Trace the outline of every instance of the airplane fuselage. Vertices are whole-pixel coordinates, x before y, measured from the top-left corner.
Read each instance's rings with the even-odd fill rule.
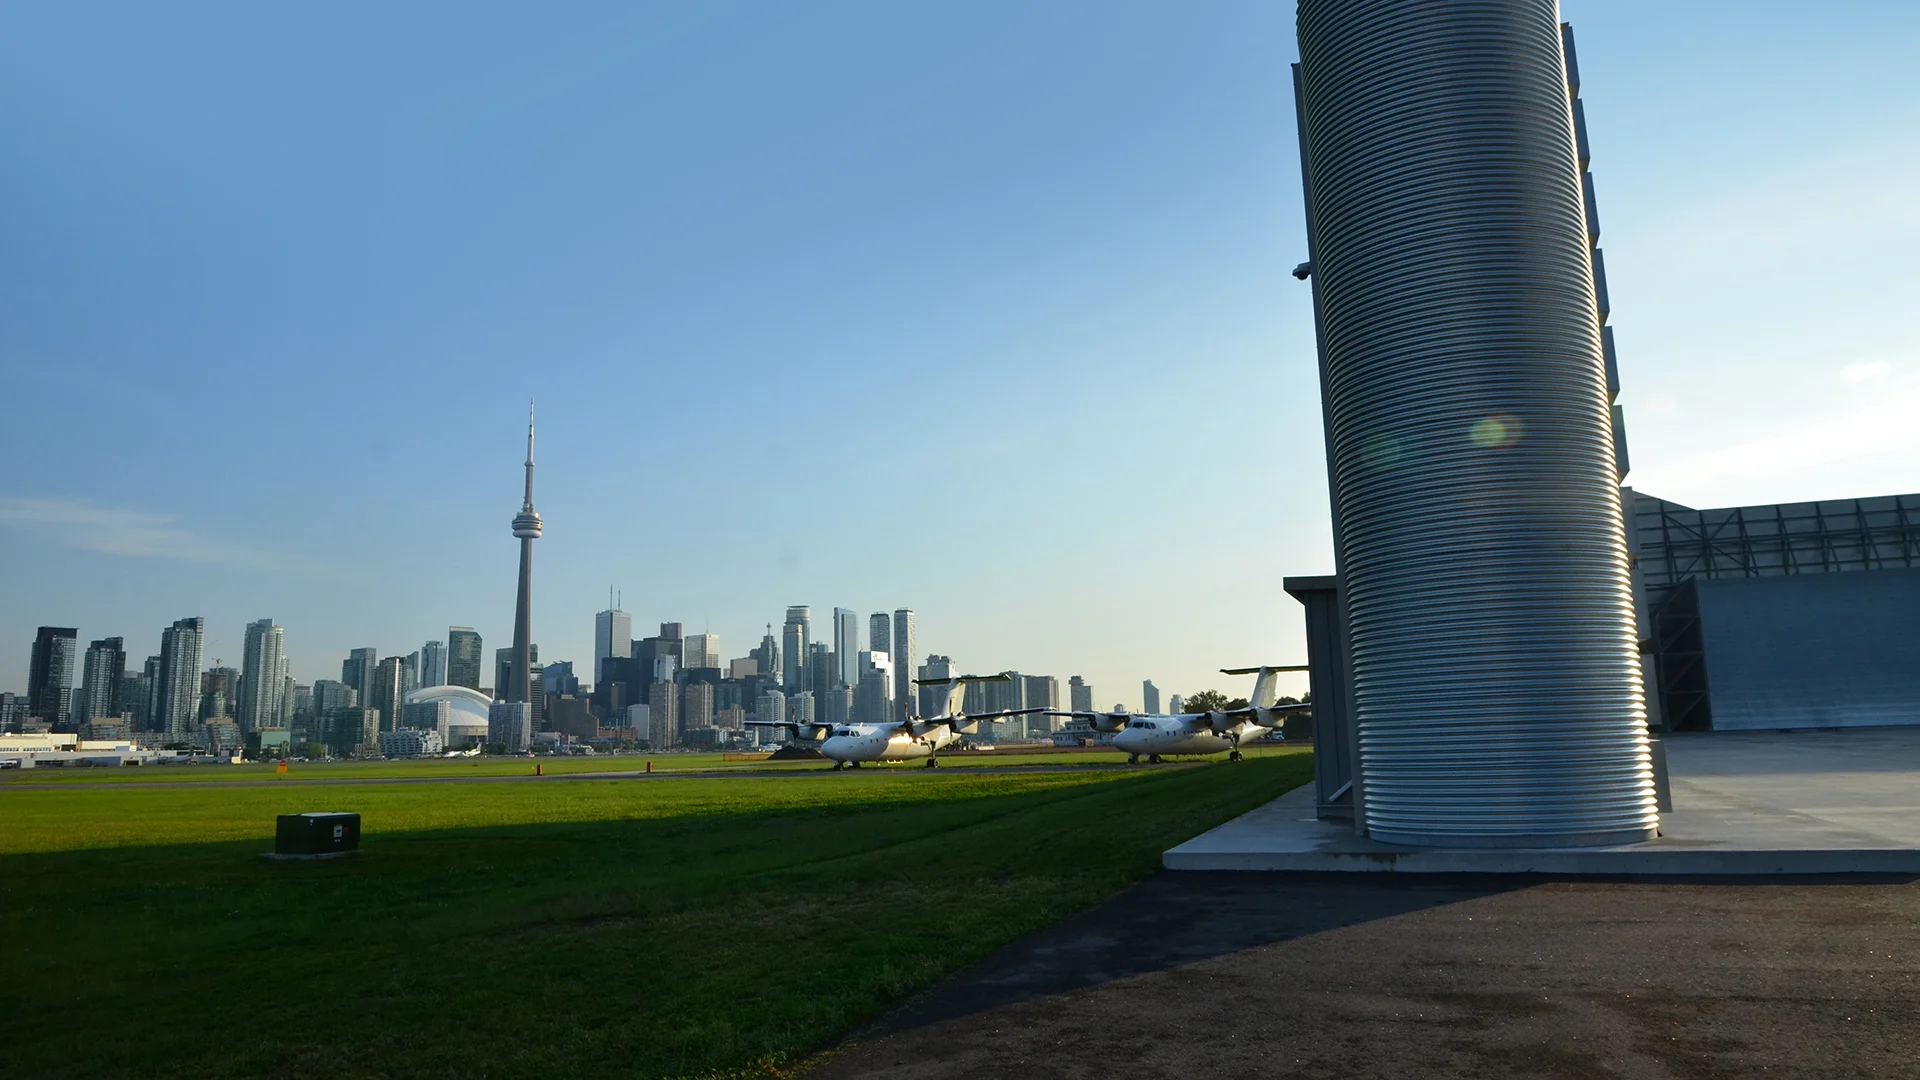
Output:
[[[959,742],[960,737],[951,726],[938,725],[919,736],[906,734],[896,725],[843,725],[835,728],[818,748],[825,757],[841,763],[900,761],[923,759]]]
[[[1197,755],[1231,751],[1250,745],[1267,734],[1268,730],[1247,720],[1221,733],[1203,727],[1195,732],[1181,718],[1174,716],[1141,716],[1129,719],[1127,727],[1115,734],[1112,747],[1133,756],[1193,754]]]

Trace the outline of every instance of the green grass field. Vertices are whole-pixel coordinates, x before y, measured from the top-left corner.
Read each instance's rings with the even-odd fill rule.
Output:
[[[0,1015],[10,1018],[0,1046],[0,1076],[350,1077],[695,1076],[767,1074],[994,947],[1095,903],[1157,868],[1160,850],[1308,780],[1310,756],[1279,751],[1230,766],[1005,774],[989,769],[869,770],[832,777],[393,785],[152,787],[0,785]],[[277,812],[345,808],[364,814],[363,853],[341,861],[288,864],[263,861]]]
[[[321,779],[531,775],[537,762],[545,775],[644,771],[649,763],[656,772],[701,771],[777,771],[827,769],[831,763],[822,760],[729,762],[724,754],[715,752],[576,757],[487,757],[363,762],[294,762],[284,775],[267,763],[103,768],[44,768],[0,771],[0,790],[10,784],[205,782],[257,782]],[[1126,755],[1114,750],[948,753],[941,757],[942,768],[1019,765],[1124,764]],[[920,768],[921,762],[864,765],[869,769]],[[1249,750],[1249,754],[1290,753],[1292,748],[1276,746]]]

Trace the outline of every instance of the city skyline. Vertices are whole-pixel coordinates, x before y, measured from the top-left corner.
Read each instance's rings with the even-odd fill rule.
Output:
[[[1109,705],[1149,676],[1169,694],[1228,687],[1216,667],[1304,660],[1300,611],[1275,576],[1332,569],[1308,291],[1286,274],[1305,255],[1286,64],[1295,56],[1285,7],[1234,2],[1193,10],[1071,3],[1026,11],[635,12],[583,4],[531,26],[481,13],[397,12],[373,35],[355,14],[129,10],[104,34],[86,14],[52,7],[10,13],[0,59],[13,77],[13,175],[27,205],[0,253],[10,317],[0,321],[0,392],[22,404],[0,434],[14,477],[0,493],[0,687],[21,691],[36,626],[78,627],[79,643],[121,636],[135,668],[173,620],[204,617],[204,659],[243,664],[245,625],[271,614],[301,682],[326,677],[351,647],[408,653],[456,623],[510,641],[513,561],[498,528],[526,396],[541,398],[544,538],[532,616],[543,654],[586,662],[605,584],[622,582],[635,622],[711,627],[740,652],[789,604],[812,601],[816,642],[836,598],[864,617],[912,601],[922,642],[968,666],[1085,674]],[[1606,216],[1608,266],[1636,488],[1695,507],[1919,491],[1920,344],[1898,313],[1920,277],[1906,255],[1920,228],[1909,199],[1917,14],[1909,5],[1859,4],[1841,19],[1790,6],[1570,2]],[[845,442],[888,447],[870,460],[837,453]]]

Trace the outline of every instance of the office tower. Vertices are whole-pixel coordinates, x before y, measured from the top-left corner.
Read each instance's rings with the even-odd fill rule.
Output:
[[[1089,712],[1094,711],[1094,695],[1092,686],[1078,675],[1069,678],[1069,708],[1074,711]],[[1157,706],[1157,696],[1154,700]]]
[[[632,620],[630,614],[611,604],[609,609],[597,613],[595,619],[595,642],[594,681],[596,686],[604,676],[605,668],[604,660],[613,657],[627,658],[631,656],[632,642]]]
[[[759,674],[760,668],[758,659],[752,656],[729,660],[727,678],[736,680]]]
[[[580,680],[573,674],[573,661],[562,661],[545,665],[541,672],[541,690],[544,695],[580,695]]]
[[[679,655],[677,645],[683,641],[683,633],[684,625],[679,622],[662,622],[660,626],[659,637],[664,641],[674,642],[676,646],[675,655]]]
[[[711,633],[688,635],[683,640],[683,667],[688,670],[707,669],[719,669],[722,665],[720,649],[720,635]]]
[[[947,714],[950,686],[942,681],[951,679],[959,674],[949,657],[941,655],[929,655],[926,663],[916,670],[916,692],[919,715],[928,718],[937,718]]]
[[[648,702],[649,741],[653,750],[665,750],[678,745],[678,688],[669,680],[655,680],[649,689]],[[670,658],[658,658],[664,662],[671,662]]]
[[[874,613],[869,618],[868,648],[871,653],[883,653],[892,658],[892,643],[891,622],[886,613]],[[900,668],[905,671],[905,664]]]
[[[73,722],[73,690],[77,644],[77,629],[41,626],[38,630],[31,654],[28,693],[31,715],[51,730],[65,732]]]
[[[860,638],[857,614],[849,609],[834,608],[834,640],[833,651],[839,667],[835,685],[851,688],[858,684],[860,676],[858,653],[860,649]]]
[[[292,720],[297,708],[296,693],[296,685],[290,674],[282,677],[282,690],[279,726],[283,728],[291,728]]]
[[[983,688],[985,698],[984,707],[985,711],[996,711],[1018,709],[1025,707],[1025,678],[1019,672],[1002,672],[1009,677],[1005,680],[976,684]]]
[[[524,701],[506,701],[496,700],[489,706],[488,741],[499,745],[506,753],[518,753],[526,750],[531,740],[532,730],[532,705]]]
[[[1058,710],[1060,706],[1058,680],[1050,676],[1024,676],[1024,708],[1040,708]],[[1024,718],[1027,732],[1030,736],[1042,735],[1055,729],[1058,718],[1040,714],[1030,714]]]
[[[643,703],[627,705],[624,711],[625,721],[623,725],[634,733],[634,738],[650,738],[650,706]]]
[[[756,661],[759,675],[771,678],[778,682],[781,670],[778,645],[772,633],[771,625],[768,624],[760,646],[750,653],[751,658]]]
[[[530,689],[527,703],[533,705],[536,719],[540,713],[539,693],[541,689],[540,682],[543,671],[538,665],[538,644],[530,644],[527,653],[530,669]],[[495,677],[496,699],[501,699],[497,687],[508,684],[513,678],[513,666],[516,660],[516,653],[513,648],[496,650]]]
[[[862,676],[855,693],[856,722],[866,724],[886,724],[892,720],[892,664],[886,652],[863,651],[860,655]]]
[[[483,648],[481,636],[471,628],[455,626],[448,629],[446,685],[464,686],[477,691],[481,688]]]
[[[402,670],[402,657],[390,656],[380,661],[377,665],[368,702],[372,708],[379,710],[382,718],[382,730],[393,730],[401,717],[405,698]]]
[[[1171,697],[1169,707],[1169,713],[1175,715],[1181,715],[1184,707],[1184,701],[1182,695],[1175,694]],[[1121,711],[1121,707],[1117,706],[1115,711]]]
[[[284,630],[269,618],[247,624],[244,638],[242,671],[236,716],[243,732],[280,727],[286,669],[284,653]]]
[[[299,733],[309,740],[313,740],[314,722],[313,689],[311,685],[293,683],[289,676],[289,691],[287,697],[289,703],[288,728],[299,728]]]
[[[125,655],[123,638],[116,637],[96,640],[90,643],[83,660],[81,689],[75,709],[75,723],[84,723],[99,719],[117,719],[123,712],[122,682],[125,675]]]
[[[1143,685],[1143,712],[1150,714],[1158,714],[1160,710],[1160,691],[1151,680],[1144,680]],[[1075,704],[1074,708],[1079,710],[1080,706]]]
[[[311,689],[312,740],[328,744],[340,753],[349,753],[358,740],[343,743],[338,730],[347,711],[360,705],[357,689],[345,683],[331,680],[316,680]]]
[[[790,719],[797,724],[806,725],[814,723],[816,718],[816,702],[812,691],[806,689],[790,697],[787,704]]]
[[[403,658],[402,666],[403,691],[410,693],[420,688],[421,653],[417,650]]]
[[[141,707],[140,730],[149,732],[164,731],[164,710],[160,696],[164,684],[162,656],[150,655],[143,664],[142,672],[145,684],[145,697]]]
[[[200,698],[201,667],[204,643],[204,619],[195,617],[176,621],[163,632],[155,702],[154,730],[165,732],[170,742],[184,742],[190,739],[195,724]]]
[[[146,731],[150,724],[151,675],[149,671],[125,671],[120,679],[117,703],[120,715],[131,717],[131,731]]]
[[[806,663],[810,640],[810,608],[804,605],[788,606],[782,637],[782,689],[789,695],[807,686]]]
[[[917,704],[914,685],[911,678],[917,646],[914,610],[903,608],[894,612],[892,622],[892,650],[890,654],[895,663],[896,681],[894,689],[896,717],[903,720],[916,711]]]
[[[846,724],[852,722],[855,691],[845,686],[837,686],[827,692],[820,704],[821,718],[824,722],[834,724]]]
[[[436,640],[425,642],[420,651],[420,687],[425,688],[448,685],[448,651],[446,643]]]
[[[786,695],[777,689],[767,688],[759,696],[756,704],[755,719],[764,722],[784,722],[788,719]]]
[[[533,541],[542,535],[542,520],[533,507],[534,441],[533,405],[530,400],[523,508],[513,519],[512,534],[520,540],[520,562],[512,650],[512,663],[505,689],[496,688],[496,697],[511,702],[532,703],[532,669],[534,662],[531,637],[531,594]]]
[[[431,730],[437,733],[444,743],[449,737],[453,716],[452,702],[446,698],[406,704],[404,708],[401,728],[420,730]]]
[[[682,706],[680,727],[683,732],[691,729],[712,726],[714,718],[715,688],[711,682],[688,682],[682,692]]]
[[[341,681],[355,688],[363,705],[371,703],[373,679],[378,663],[377,650],[370,648],[359,648],[351,650],[348,658],[343,662]]]
[[[834,687],[835,679],[835,661],[830,647],[825,641],[812,642],[809,648],[807,666],[807,689],[815,695],[816,702],[824,700],[825,694]]]
[[[200,700],[196,717],[202,721],[231,719],[237,703],[241,673],[237,668],[217,666],[202,673],[200,685]]]

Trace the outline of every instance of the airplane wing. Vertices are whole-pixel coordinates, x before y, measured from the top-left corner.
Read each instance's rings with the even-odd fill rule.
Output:
[[[1257,674],[1263,670],[1277,672],[1304,672],[1310,670],[1308,665],[1288,665],[1282,666],[1253,667],[1230,669],[1219,669],[1222,674],[1236,675]]]
[[[925,680],[915,679],[911,681],[918,685],[944,685],[957,682],[983,682],[1012,681],[1012,675],[1003,673],[994,675],[968,675],[950,676],[945,678]]]
[[[1025,715],[1052,712],[1042,707],[1013,710],[1002,710],[987,712],[962,714],[958,719],[968,723],[977,722],[981,720],[1003,718]]]

